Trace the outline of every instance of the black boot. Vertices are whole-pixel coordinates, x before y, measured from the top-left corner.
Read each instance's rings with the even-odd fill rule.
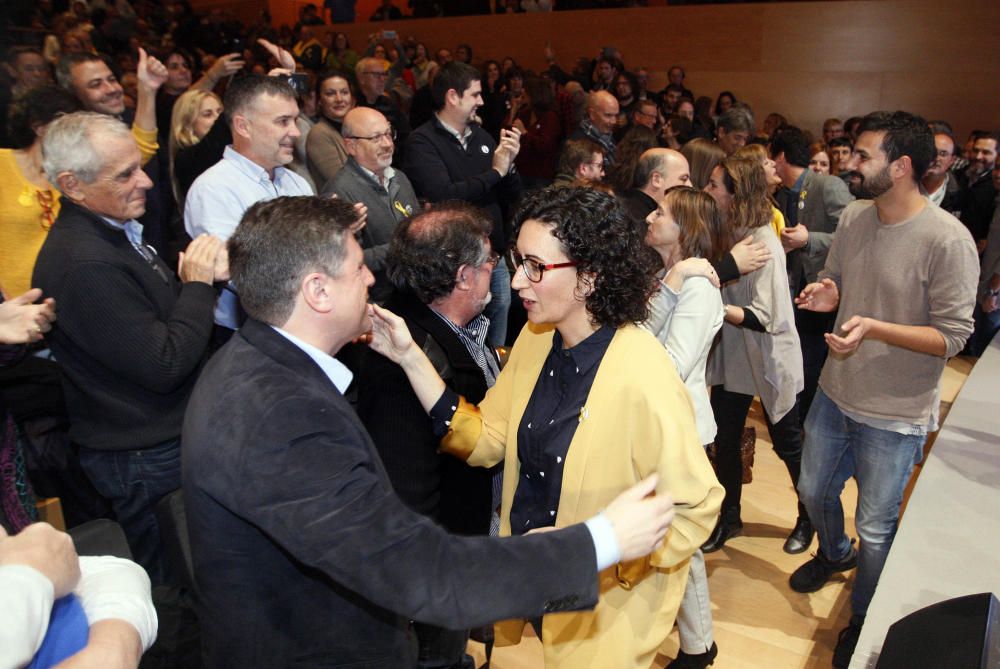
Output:
[[[806,551],[810,546],[815,535],[815,531],[808,517],[800,515],[794,528],[784,543],[783,548],[784,552],[791,554],[796,554]]]
[[[742,535],[743,524],[739,517],[738,513],[734,514],[724,512],[720,517],[716,526],[706,542],[702,546],[703,553],[710,553],[721,549],[729,538]]]
[[[679,650],[677,658],[667,665],[666,669],[704,669],[712,665],[718,654],[718,649],[717,644],[713,642],[709,650],[704,653],[696,654],[688,654],[681,650]]]

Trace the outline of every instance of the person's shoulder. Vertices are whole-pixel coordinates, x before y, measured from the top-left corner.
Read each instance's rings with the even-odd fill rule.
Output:
[[[928,204],[919,216],[926,223],[922,227],[926,233],[933,235],[936,239],[943,242],[956,241],[968,241],[975,244],[968,229],[962,222],[951,213],[932,203]]]
[[[873,201],[868,199],[856,199],[846,205],[843,211],[840,223],[838,227],[838,231],[842,231],[855,222],[859,220],[868,220],[872,223],[877,223],[877,218],[875,206]]]
[[[675,392],[682,393],[684,387],[674,364],[660,340],[645,328],[634,324],[627,324],[617,329],[605,357],[609,358],[617,372],[627,379],[620,389],[638,391],[639,395],[657,395],[672,388]]]
[[[717,303],[721,305],[722,302],[720,290],[714,286],[710,280],[706,277],[700,276],[688,277],[684,282],[680,293],[681,299],[689,298],[693,300],[697,300],[697,304],[703,304],[707,307]]]

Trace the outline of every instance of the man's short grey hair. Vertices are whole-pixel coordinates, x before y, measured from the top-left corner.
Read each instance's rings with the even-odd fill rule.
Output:
[[[739,107],[733,107],[719,116],[716,122],[717,128],[724,129],[726,133],[739,132],[753,133],[755,129],[755,124],[753,116],[748,109]]]
[[[132,138],[131,130],[123,123],[110,115],[93,112],[81,111],[64,115],[54,120],[48,125],[42,144],[42,165],[47,178],[53,185],[58,185],[57,177],[60,173],[71,172],[84,183],[92,183],[104,165],[96,147],[111,137]]]

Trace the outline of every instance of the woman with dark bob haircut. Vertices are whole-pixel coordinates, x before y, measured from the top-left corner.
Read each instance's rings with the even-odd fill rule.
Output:
[[[678,500],[672,526],[661,548],[642,560],[613,563],[599,573],[600,598],[594,610],[545,615],[532,621],[541,634],[547,668],[585,667],[648,668],[672,627],[685,585],[690,558],[713,526],[723,493],[705,457],[686,390],[661,343],[635,323],[645,319],[654,285],[651,258],[639,230],[612,196],[588,188],[546,188],[527,197],[514,219],[516,244],[509,253],[514,270],[512,284],[525,306],[529,318],[496,382],[477,407],[446,388],[419,347],[414,345],[401,320],[376,306],[372,347],[400,363],[442,437],[441,450],[478,467],[504,462],[501,535],[514,535],[581,522],[600,512],[618,494],[657,472],[657,492]],[[495,633],[499,644],[517,643],[525,620],[499,624]]]

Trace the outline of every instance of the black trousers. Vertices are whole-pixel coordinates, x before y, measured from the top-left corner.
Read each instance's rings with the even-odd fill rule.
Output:
[[[799,335],[803,361],[804,387],[798,396],[798,409],[799,425],[803,426],[817,389],[819,377],[828,354],[828,347],[823,334],[832,332],[837,313],[813,312],[796,308],[795,313],[796,327]]]
[[[742,481],[742,465],[740,455],[740,441],[753,396],[727,391],[721,384],[712,387],[711,404],[717,425],[716,448],[716,462],[718,478],[725,490],[721,516],[725,521],[737,521],[740,516]],[[765,419],[775,452],[785,464],[793,484],[797,488],[801,465],[802,449],[802,432],[799,422],[797,404],[777,422],[773,423],[765,410]],[[803,504],[799,500],[798,513],[801,518],[808,518]]]

